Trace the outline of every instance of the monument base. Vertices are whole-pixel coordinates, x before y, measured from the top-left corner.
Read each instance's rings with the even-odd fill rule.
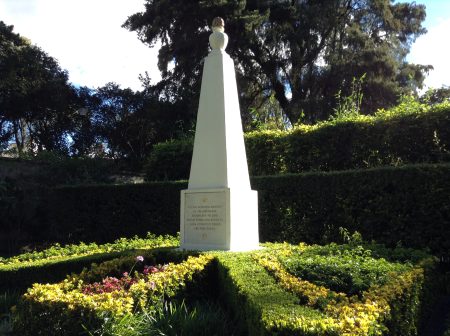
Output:
[[[192,250],[219,250],[242,251],[254,250],[259,248],[257,192],[252,190],[238,190],[225,188],[223,189],[191,189],[181,191],[181,212],[180,216],[181,242],[181,249]]]

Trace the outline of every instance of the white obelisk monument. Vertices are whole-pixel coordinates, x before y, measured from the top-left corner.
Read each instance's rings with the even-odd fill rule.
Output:
[[[220,18],[214,18],[212,26],[213,33],[208,37],[212,50],[206,58],[204,64],[193,154],[188,189],[181,191],[181,213],[180,218],[181,248],[192,250],[218,250],[247,251],[259,248],[257,191],[251,191],[244,141],[233,60],[225,51],[229,37],[224,32],[224,21]]]

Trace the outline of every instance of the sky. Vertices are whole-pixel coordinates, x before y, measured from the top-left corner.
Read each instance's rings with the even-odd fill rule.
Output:
[[[14,31],[29,39],[59,61],[61,67],[69,71],[69,80],[76,85],[97,88],[109,82],[116,82],[124,88],[131,87],[134,91],[142,88],[138,76],[147,71],[155,84],[161,78],[157,65],[158,46],[151,48],[139,41],[136,34],[121,27],[128,16],[144,10],[144,0],[0,0],[0,20],[15,27]],[[407,60],[412,63],[429,64],[434,66],[425,82],[426,86],[438,88],[444,85],[450,86],[450,66],[445,45],[450,29],[450,0],[416,0],[417,3],[425,4],[427,8],[427,18],[423,25],[428,29],[428,33],[418,38],[412,47]]]
[[[87,86],[93,88],[99,87],[109,82],[116,82],[124,88],[131,87],[134,91],[142,88],[138,77],[147,70],[154,83],[161,79],[157,66],[157,59],[158,47],[150,48],[138,39],[137,34],[121,27],[127,17],[135,13],[144,11],[144,0],[0,0],[0,19],[8,25],[14,25],[14,32],[28,38],[51,56],[57,59],[61,67],[69,71],[69,80],[76,85]]]
[[[417,0],[416,3],[426,5],[427,15],[426,19],[423,25],[427,28],[428,32],[418,38],[412,46],[408,59],[409,62],[419,64],[433,64],[434,70],[430,72],[425,82],[427,88],[438,88],[443,85],[450,86],[450,65],[448,53],[448,43],[450,31],[450,0]]]

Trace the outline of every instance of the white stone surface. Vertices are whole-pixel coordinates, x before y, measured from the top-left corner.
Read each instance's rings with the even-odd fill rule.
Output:
[[[239,251],[252,250],[258,248],[259,241],[258,228],[258,217],[257,192],[251,190],[248,171],[235,75],[234,64],[232,60],[225,50],[228,38],[223,29],[223,25],[213,27],[214,32],[210,35],[210,42],[212,50],[206,58],[204,64],[193,154],[188,189],[181,192],[181,213],[180,217],[181,237],[181,248],[205,250],[214,249]],[[195,221],[194,211],[198,211],[195,204],[199,204],[206,198],[210,206],[224,206],[223,211],[214,213],[224,219],[220,223],[224,224],[214,226],[211,221],[204,225],[202,221]]]
[[[229,210],[230,194],[229,189],[206,189],[204,190],[186,190],[182,191],[181,198],[182,209],[184,209],[181,220],[182,225],[180,231],[183,248],[187,249],[210,250],[225,250],[229,249],[230,239],[230,232],[229,228],[230,216]]]

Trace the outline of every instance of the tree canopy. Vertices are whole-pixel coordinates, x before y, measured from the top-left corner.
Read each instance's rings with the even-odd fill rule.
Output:
[[[109,83],[104,86],[93,90],[86,88],[79,88],[79,96],[83,106],[87,107],[89,114],[81,119],[72,136],[74,142],[72,149],[74,155],[81,155],[94,152],[98,146],[105,146],[104,155],[112,158],[127,159],[133,164],[141,164],[151,151],[154,144],[169,139],[178,137],[185,132],[184,128],[190,125],[183,108],[177,103],[161,101],[156,97],[147,92],[136,92],[130,89],[121,89],[119,85],[114,83]]]
[[[74,88],[68,82],[68,73],[61,69],[57,61],[38,47],[31,44],[28,40],[13,32],[13,26],[8,26],[0,20],[0,114],[1,140],[4,148],[13,139],[18,152],[21,153],[25,150],[39,151],[44,150],[65,151],[67,147],[67,139],[65,135],[71,127],[71,119],[69,113],[75,101],[76,96]]]
[[[185,112],[184,107],[178,102],[162,99],[151,90],[136,92],[130,89],[122,89],[118,84],[109,83],[100,88],[74,87],[68,80],[68,73],[59,66],[58,61],[23,37],[13,31],[13,26],[9,26],[0,20],[0,153],[13,145],[16,154],[21,155],[27,153],[35,154],[45,151],[50,151],[73,156],[103,156],[128,160],[133,164],[141,164],[149,153],[155,143],[180,136],[192,128],[191,121],[192,115]]]
[[[349,92],[353,78],[359,78],[365,74],[363,111],[370,113],[381,107],[388,107],[395,104],[399,95],[421,87],[425,74],[431,67],[406,63],[406,56],[412,43],[416,37],[426,32],[422,25],[425,15],[425,6],[412,3],[394,3],[388,0],[286,0],[282,1],[262,0],[237,0],[233,1],[213,0],[146,0],[144,12],[134,14],[124,23],[124,27],[137,32],[141,40],[151,46],[159,40],[163,43],[159,53],[159,68],[162,72],[162,81],[155,87],[168,99],[198,100],[202,59],[207,55],[208,27],[213,17],[220,16],[225,19],[225,30],[231,36],[227,51],[235,60],[241,94],[241,103],[244,120],[252,119],[247,114],[274,99],[291,124],[301,121],[311,122],[327,118],[336,105],[336,94]]]

